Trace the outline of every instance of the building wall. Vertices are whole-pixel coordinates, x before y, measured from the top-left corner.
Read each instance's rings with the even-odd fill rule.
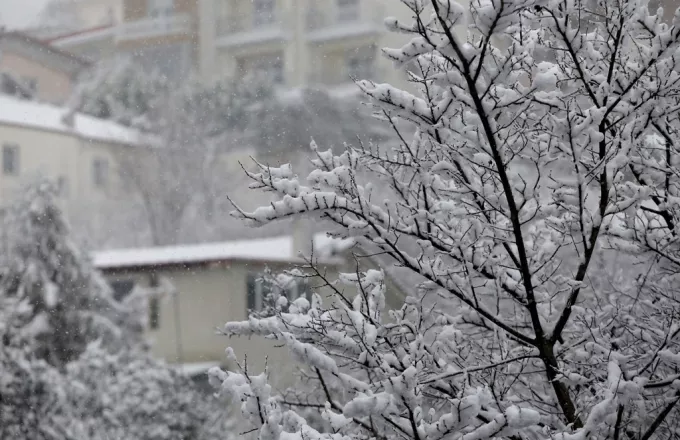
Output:
[[[73,78],[65,72],[52,69],[39,62],[10,51],[4,51],[0,56],[0,71],[8,72],[22,79],[31,79],[36,81],[38,98],[45,101],[58,103],[66,100],[70,95],[74,86]]]
[[[363,0],[359,2],[359,16],[355,21],[339,22],[336,0],[276,0],[273,23],[262,25],[253,24],[253,3],[236,0],[201,0],[200,11],[200,64],[202,75],[207,79],[232,77],[240,73],[235,67],[235,59],[245,53],[251,56],[276,50],[280,51],[284,64],[286,86],[317,85],[336,85],[351,82],[345,59],[347,54],[361,46],[373,46],[373,75],[381,80],[404,84],[406,74],[391,69],[391,63],[380,55],[379,48],[387,46],[399,46],[406,41],[406,36],[387,33],[382,22],[387,15],[408,16],[408,10],[397,2],[387,2],[383,0]],[[316,11],[316,15],[312,18],[309,11]],[[264,37],[269,32],[270,38]],[[394,6],[388,9],[387,4]]]
[[[266,362],[270,367],[274,382],[280,386],[291,380],[296,367],[286,348],[280,347],[280,342],[275,343],[260,337],[231,339],[217,332],[226,322],[247,320],[247,277],[249,273],[261,274],[267,266],[275,273],[290,267],[289,265],[234,261],[229,263],[216,264],[212,267],[200,266],[180,267],[146,271],[141,269],[127,272],[111,272],[105,275],[110,281],[133,280],[140,286],[149,287],[151,273],[168,280],[177,291],[176,295],[167,295],[160,301],[159,328],[155,330],[148,329],[153,354],[171,363],[186,363],[216,361],[226,362],[225,349],[231,346],[240,362],[247,356],[249,371],[256,373],[263,371]],[[400,308],[403,301],[403,293],[388,279],[386,304],[390,308]],[[327,266],[326,275],[334,280],[340,271],[354,273],[353,261],[348,261],[345,266]],[[330,291],[321,289],[322,298],[329,298]],[[312,280],[312,285],[320,283]]]
[[[247,319],[246,280],[249,272],[261,273],[265,267],[259,263],[234,262],[209,268],[158,270],[157,275],[170,281],[176,290],[176,295],[165,295],[160,302],[159,329],[148,329],[153,354],[171,363],[185,363],[215,361],[226,362],[225,348],[232,347],[240,361],[247,355],[249,369],[254,372],[262,372],[266,363],[273,367],[274,380],[278,383],[290,379],[294,366],[285,349],[277,348],[276,344],[263,338],[238,338],[230,339],[217,332],[227,322]],[[112,280],[134,279],[139,286],[150,286],[149,272],[137,271],[107,276]]]
[[[336,0],[275,0],[274,20],[271,24],[257,25],[254,21],[254,2],[241,0],[175,0],[175,13],[191,16],[191,30],[186,32],[167,32],[159,35],[117,38],[110,40],[116,52],[132,53],[184,41],[190,46],[189,64],[207,80],[237,77],[244,72],[237,69],[238,63],[249,64],[242,59],[249,57],[254,61],[261,54],[277,52],[282,58],[285,86],[294,87],[306,85],[337,85],[350,83],[350,72],[347,67],[347,54],[356,49],[359,44],[373,47],[375,65],[371,77],[404,86],[406,77],[404,72],[393,69],[390,61],[381,56],[379,49],[383,47],[399,47],[407,41],[408,36],[388,33],[382,24],[387,15],[408,19],[410,11],[398,2],[383,0],[360,0],[360,17],[356,23],[338,23]],[[136,22],[149,20],[147,0],[122,0],[123,28]],[[81,38],[68,45],[55,44],[78,51],[85,43]],[[316,11],[322,25],[311,27],[310,9]],[[149,58],[140,54],[139,59]]]
[[[649,8],[651,12],[654,12],[656,8],[661,7],[664,9],[663,17],[666,22],[670,23],[672,20],[676,10],[680,7],[680,1],[676,0],[651,0],[650,3]]]
[[[123,21],[132,21],[147,18],[149,13],[148,8],[149,3],[148,0],[122,0]],[[197,0],[174,0],[174,8],[176,13],[187,13],[195,17],[197,10]]]
[[[95,62],[103,59],[107,59],[111,58],[115,55],[116,51],[114,43],[113,34],[96,39],[83,39],[79,40],[75,39],[56,44],[56,46],[69,51],[90,61]]]
[[[121,4],[120,0],[80,0],[80,1],[77,7],[81,23],[86,27],[91,27],[118,22],[121,18]]]
[[[63,190],[60,196],[60,202],[67,213],[86,208],[96,210],[97,204],[103,204],[113,198],[122,197],[121,183],[116,171],[116,155],[119,150],[133,148],[122,145],[81,139],[68,134],[19,126],[0,124],[0,205],[6,204],[26,182],[39,177],[46,177],[63,184]],[[18,173],[10,174],[4,172],[2,150],[5,145],[18,147]],[[103,188],[94,184],[93,163],[95,159],[105,160],[108,164],[107,183]]]
[[[84,28],[99,26],[103,24],[109,24],[116,21],[120,18],[121,6],[120,0],[51,0],[49,8],[43,12],[49,14],[75,18],[75,23],[69,23]]]

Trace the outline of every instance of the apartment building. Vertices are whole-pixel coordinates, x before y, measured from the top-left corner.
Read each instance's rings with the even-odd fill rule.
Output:
[[[190,73],[194,65],[197,54],[197,0],[123,0],[123,15],[115,36],[117,51],[124,54],[129,54],[142,66],[146,69],[154,69],[171,79],[182,79]]]
[[[93,61],[119,56],[130,56],[146,70],[157,70],[171,79],[183,79],[195,68],[197,58],[198,0],[116,0],[118,13],[112,23],[77,29],[48,39],[49,43],[56,47],[76,53]]]
[[[61,35],[65,35],[79,30],[94,28],[119,22],[121,1],[117,0],[50,0],[44,3],[44,6],[33,25],[22,30],[24,32],[38,39],[47,40]]]
[[[252,72],[264,73],[283,87],[316,86],[340,86],[351,83],[351,77],[374,78],[393,82],[404,80],[404,73],[395,71],[387,60],[380,56],[379,49],[385,46],[399,46],[407,37],[388,33],[383,24],[386,15],[408,16],[408,10],[397,2],[392,2],[388,11],[387,0],[120,0],[120,20],[116,23],[77,31],[49,39],[51,44],[95,60],[118,54],[130,54],[145,67],[158,69],[172,78],[182,78],[193,70],[207,80],[235,77]]]
[[[351,83],[351,77],[378,79],[393,82],[404,81],[404,73],[393,70],[389,61],[380,56],[379,49],[385,46],[397,46],[405,41],[405,37],[388,33],[383,23],[387,15],[408,15],[408,10],[397,2],[391,2],[389,12],[385,0],[200,0],[200,71],[205,78],[236,77],[255,71],[264,72],[275,82],[287,87],[310,86],[333,87]]]

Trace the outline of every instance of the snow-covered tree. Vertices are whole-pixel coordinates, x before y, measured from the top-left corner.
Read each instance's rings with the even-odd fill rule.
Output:
[[[153,110],[160,107],[164,98],[171,91],[171,85],[163,76],[155,72],[145,72],[136,67],[131,60],[123,58],[117,58],[112,60],[101,63],[86,76],[78,86],[70,100],[69,106],[72,110],[84,113],[98,118],[112,120],[123,125],[132,126],[142,129],[149,129],[150,122],[149,117]]]
[[[71,419],[75,416],[63,402],[63,395],[60,386],[64,383],[58,371],[44,361],[36,359],[24,348],[9,346],[4,343],[0,345],[0,438],[52,440],[73,438],[68,427]]]
[[[135,213],[141,212],[146,219],[151,243],[157,245],[184,241],[184,230],[189,224],[193,234],[197,225],[204,225],[203,230],[211,230],[210,225],[227,215],[229,207],[219,203],[226,188],[244,180],[241,172],[230,173],[226,157],[237,147],[234,138],[243,138],[240,134],[262,110],[262,102],[271,97],[272,89],[259,78],[243,78],[237,81],[204,83],[195,78],[176,85],[155,72],[145,72],[127,60],[112,64],[104,64],[94,71],[90,77],[79,86],[71,101],[71,109],[140,129],[149,134],[154,147],[132,154],[128,151],[121,151],[118,162],[118,171],[131,194],[127,205],[119,210],[125,218],[139,218]],[[235,159],[231,172],[239,169]]]
[[[343,275],[338,283],[327,282],[332,298],[299,299],[274,316],[225,325],[225,333],[235,336],[263,335],[282,342],[310,370],[322,398],[278,398],[263,375],[215,370],[212,377],[241,408],[261,440],[377,438],[418,440],[507,438],[582,439],[665,439],[680,436],[679,305],[675,291],[680,253],[675,226],[679,215],[677,139],[680,86],[680,11],[669,25],[661,21],[662,11],[650,11],[646,0],[473,0],[401,0],[411,12],[411,20],[385,19],[390,30],[412,36],[404,47],[382,51],[398,66],[411,66],[410,78],[416,93],[369,81],[357,82],[383,120],[399,130],[398,120],[414,124],[416,135],[386,149],[364,144],[339,154],[314,148],[314,169],[303,184],[290,167],[265,167],[250,173],[253,188],[273,191],[281,200],[251,212],[240,209],[236,214],[257,226],[295,215],[318,215],[337,224],[340,236],[354,236],[373,254],[386,255],[422,280],[400,310],[386,311],[384,273],[375,270]],[[327,421],[326,429],[314,429],[300,414],[313,408]],[[378,180],[391,189],[391,197],[375,196]]]
[[[145,302],[135,301],[144,297],[145,292],[137,291],[123,302],[115,301],[107,284],[69,237],[69,230],[54,199],[54,188],[49,182],[41,181],[31,185],[9,209],[3,222],[0,294],[0,437],[20,440],[109,439],[143,440],[152,439],[185,439],[208,440],[228,438],[233,420],[221,414],[225,406],[222,402],[210,398],[177,369],[153,358],[141,336]]]
[[[203,136],[214,137],[232,129],[251,124],[249,114],[257,107],[257,103],[271,98],[274,90],[260,77],[252,76],[229,81],[205,82],[193,77],[179,84],[171,82],[158,71],[144,71],[130,59],[122,57],[106,62],[102,62],[78,85],[70,103],[72,110],[149,131],[160,135],[173,124],[185,124],[196,130],[200,130]]]
[[[69,229],[55,200],[55,187],[45,180],[35,184],[29,185],[16,202],[8,210],[4,224],[5,235],[0,288],[1,299],[10,307],[5,328],[5,336],[27,341],[35,355],[53,365],[59,367],[77,358],[91,342],[101,339],[112,347],[118,347],[139,337],[140,327],[130,319],[130,313],[112,298],[110,289],[103,279],[94,269],[89,260],[69,238]]]

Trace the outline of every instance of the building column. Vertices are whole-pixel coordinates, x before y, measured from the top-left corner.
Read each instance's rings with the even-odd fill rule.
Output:
[[[286,85],[290,87],[301,87],[308,83],[309,67],[309,57],[307,45],[305,40],[307,4],[308,0],[281,0],[281,3],[284,15],[282,18],[284,29],[290,30],[289,34],[290,40],[288,41],[284,50],[284,64],[286,71]]]
[[[216,60],[217,53],[215,44],[216,40],[216,20],[214,4],[215,1],[227,1],[225,0],[199,0],[198,21],[198,39],[199,59],[198,63],[201,77],[204,81],[212,81],[220,77]]]

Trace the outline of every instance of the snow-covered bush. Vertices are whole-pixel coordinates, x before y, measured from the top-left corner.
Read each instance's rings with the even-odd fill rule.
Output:
[[[83,438],[97,439],[180,440],[188,439],[205,440],[229,437],[229,432],[220,431],[218,438],[216,429],[224,425],[211,426],[208,422],[210,416],[218,410],[218,402],[207,398],[189,379],[173,368],[155,359],[148,353],[132,350],[123,351],[113,354],[95,345],[90,347],[79,360],[68,365],[66,376],[69,386],[69,403],[75,414],[73,423],[77,424]]]
[[[23,440],[33,439],[40,440],[54,440],[74,438],[69,426],[70,422],[75,416],[69,407],[64,404],[64,383],[59,372],[43,360],[35,359],[28,350],[5,345],[6,339],[0,346],[0,438]]]
[[[680,12],[669,26],[661,21],[661,11],[649,11],[647,0],[471,0],[401,0],[411,12],[411,21],[386,18],[388,28],[413,37],[404,47],[383,51],[398,66],[416,66],[410,77],[417,94],[369,81],[357,82],[383,119],[398,129],[402,120],[415,125],[415,136],[389,146],[362,145],[339,154],[314,148],[314,169],[303,181],[287,166],[251,171],[252,188],[273,191],[281,200],[251,212],[239,209],[236,214],[257,226],[295,215],[319,215],[337,224],[339,236],[354,236],[370,254],[386,255],[422,280],[399,311],[385,311],[384,274],[375,270],[341,276],[330,300],[298,300],[284,312],[224,326],[230,336],[265,336],[283,343],[310,371],[322,396],[316,401],[294,392],[277,397],[263,375],[213,370],[213,378],[225,395],[242,404],[242,411],[262,440],[375,438],[412,440],[509,438],[596,439],[666,439],[680,434],[677,404],[680,399],[678,300],[674,292],[680,263],[675,223],[680,213],[677,195],[680,76]],[[313,428],[300,414],[314,410],[328,422],[323,429]],[[379,182],[391,189],[392,197],[375,196]],[[342,286],[355,283],[357,294]]]

